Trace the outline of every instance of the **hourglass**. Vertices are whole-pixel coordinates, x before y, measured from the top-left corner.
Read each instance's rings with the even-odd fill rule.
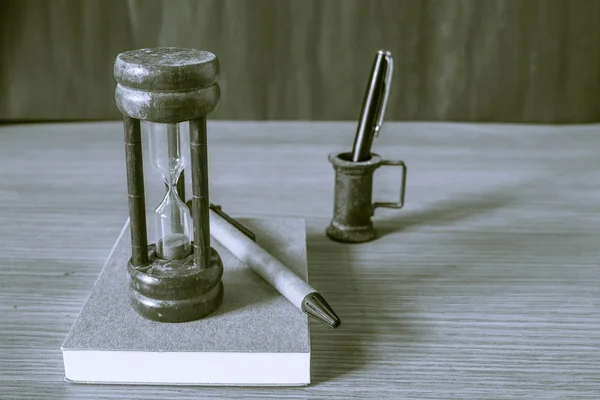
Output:
[[[116,103],[124,118],[127,177],[132,255],[127,265],[131,306],[143,317],[161,322],[182,322],[201,318],[214,311],[222,301],[223,293],[222,275],[223,267],[219,254],[210,246],[206,116],[216,108],[220,95],[217,81],[219,66],[217,58],[209,52],[191,49],[169,48],[131,50],[118,55],[113,69],[117,84],[115,92]],[[153,213],[154,243],[148,244],[142,156],[141,121],[149,136],[151,164],[160,175],[165,189],[164,197]],[[191,211],[186,205],[183,173],[188,161],[183,149],[186,142],[180,129],[183,122],[189,123],[190,162],[192,189]]]

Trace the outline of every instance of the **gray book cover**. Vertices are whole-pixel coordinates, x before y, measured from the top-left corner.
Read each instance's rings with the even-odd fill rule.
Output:
[[[77,382],[116,383],[213,385],[305,385],[310,383],[310,342],[307,316],[291,304],[279,293],[216,241],[211,244],[221,255],[224,266],[223,282],[225,286],[224,302],[214,313],[200,320],[182,323],[159,323],[142,318],[129,305],[126,263],[130,256],[130,225],[126,224],[89,297],[62,346],[66,379]],[[258,244],[285,264],[303,279],[307,280],[306,236],[304,219],[241,219],[242,223],[255,233]]]

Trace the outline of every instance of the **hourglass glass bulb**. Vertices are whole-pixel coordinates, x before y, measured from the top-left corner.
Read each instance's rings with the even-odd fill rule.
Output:
[[[156,247],[157,257],[169,260],[185,258],[193,251],[190,240],[192,233],[189,210],[176,191],[177,182],[187,163],[182,151],[182,142],[178,124],[169,124],[149,123],[151,161],[153,166],[161,175],[166,188],[165,196],[154,212]]]

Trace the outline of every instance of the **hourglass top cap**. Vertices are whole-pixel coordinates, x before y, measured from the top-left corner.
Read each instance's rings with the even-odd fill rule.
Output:
[[[114,73],[117,84],[115,91],[116,105],[122,113],[136,119],[160,123],[176,123],[205,116],[213,111],[217,107],[220,97],[220,91],[217,81],[219,70],[219,64],[216,56],[210,52],[192,49],[166,47],[142,49],[120,53],[115,60]]]
[[[215,55],[207,51],[194,49],[170,47],[162,47],[158,48],[146,48],[120,53],[116,58],[114,66],[114,75],[117,82],[124,86],[144,91],[179,91],[209,87],[216,82],[219,74],[219,62]]]

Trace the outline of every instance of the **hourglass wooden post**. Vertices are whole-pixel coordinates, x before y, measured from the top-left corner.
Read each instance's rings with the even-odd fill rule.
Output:
[[[219,67],[217,58],[209,52],[190,49],[170,48],[157,48],[130,51],[119,54],[115,60],[114,73],[117,84],[115,95],[116,103],[124,118],[127,176],[132,254],[127,266],[129,277],[131,306],[141,315],[149,319],[166,322],[180,322],[198,319],[214,311],[222,301],[223,293],[222,275],[223,267],[219,254],[210,247],[206,116],[216,108],[221,94],[217,82]],[[148,245],[140,120],[146,121],[151,137],[152,164],[162,175],[166,189],[165,197],[154,211],[156,241]],[[184,202],[183,170],[185,166],[185,157],[180,150],[179,124],[189,120],[192,191],[192,221],[188,221],[190,212]]]

